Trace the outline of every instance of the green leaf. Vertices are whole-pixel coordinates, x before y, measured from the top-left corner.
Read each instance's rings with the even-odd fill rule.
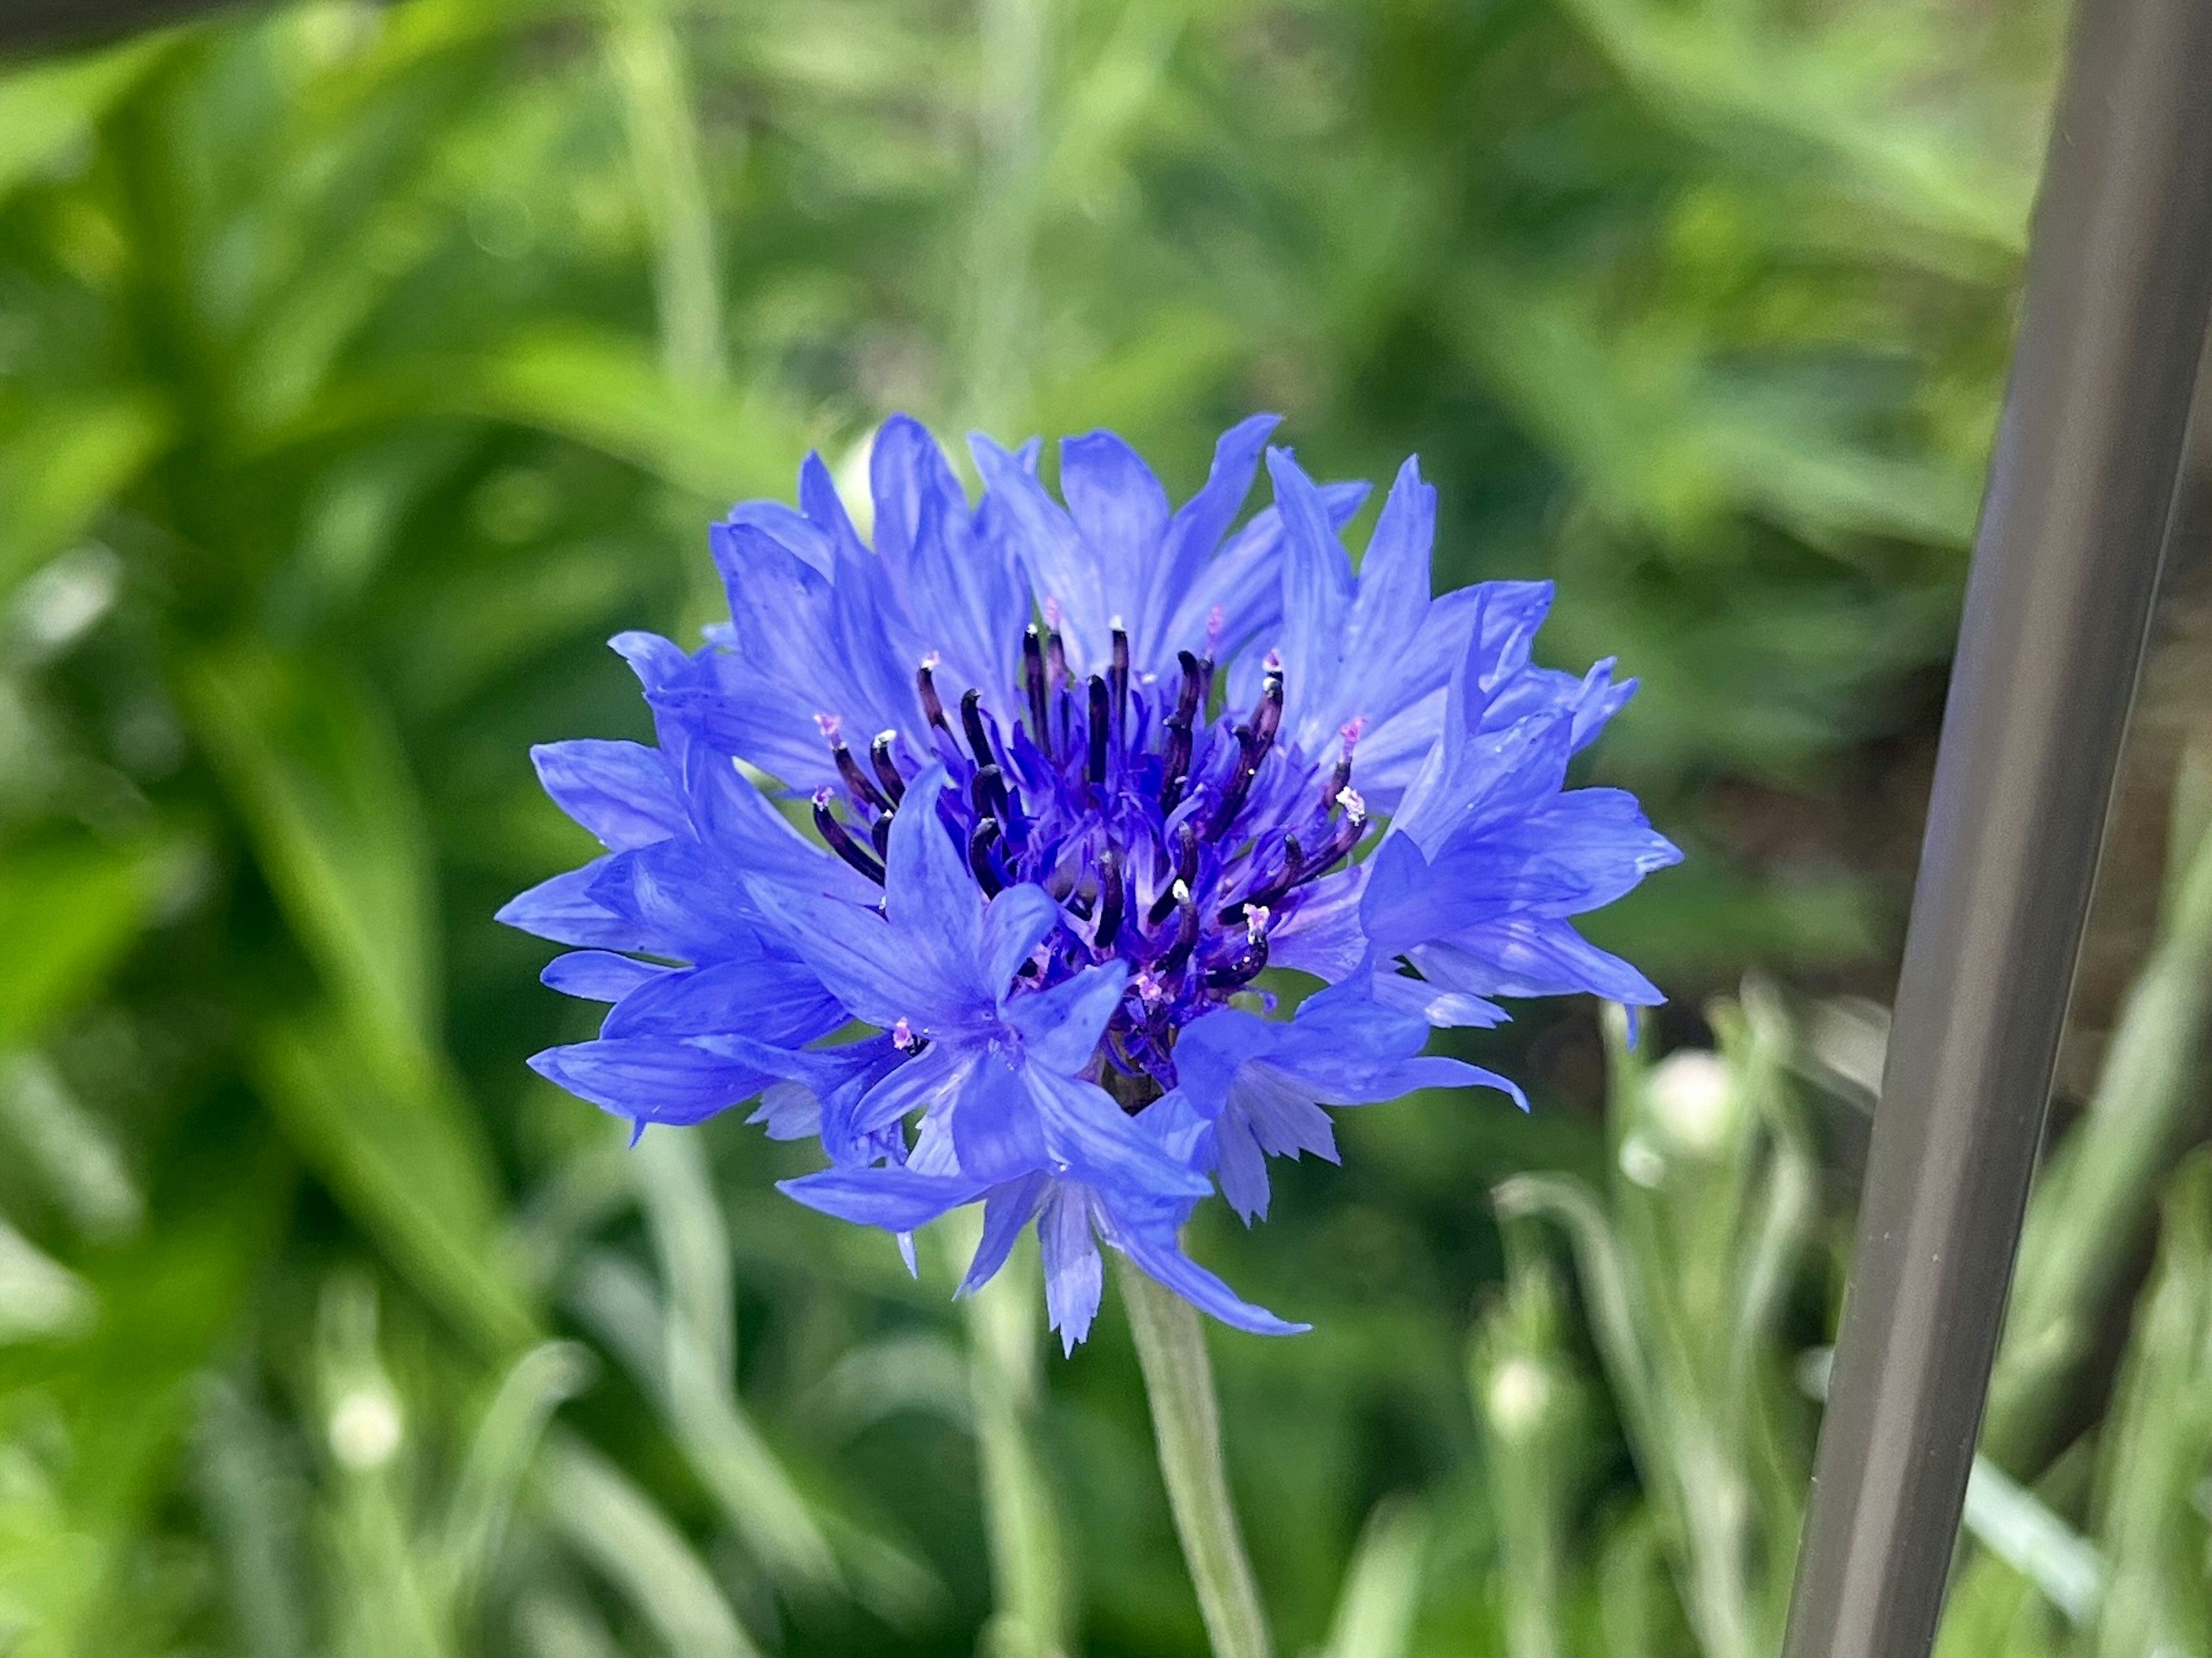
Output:
[[[133,480],[169,437],[173,424],[164,403],[151,392],[125,390],[101,393],[45,396],[9,412],[0,425],[0,592],[3,592],[39,562],[63,550],[84,533],[100,512]]]
[[[620,459],[690,495],[719,503],[750,495],[786,495],[811,438],[805,424],[765,391],[752,394],[670,383],[656,351],[636,338],[574,325],[539,327],[480,357],[397,364],[332,387],[300,422],[270,436],[270,448],[327,440],[395,417],[443,414],[471,416],[512,423],[562,436]]]
[[[378,1045],[329,1015],[271,1023],[258,1034],[252,1057],[257,1087],[300,1153],[421,1295],[488,1356],[505,1355],[538,1339],[538,1327],[500,1243],[498,1201],[466,1102],[432,1067],[410,1068],[410,1056]]]
[[[64,843],[13,851],[0,864],[0,1052],[36,1043],[54,1023],[93,993],[128,950],[162,900],[185,873],[186,860],[173,843],[149,841],[114,847],[89,843]]]
[[[320,974],[331,999],[327,1009],[270,1017],[256,1035],[256,1081],[295,1144],[424,1295],[489,1351],[501,1352],[534,1339],[535,1323],[495,1245],[501,1208],[500,1185],[479,1120],[434,1041],[435,967],[427,849],[413,788],[395,737],[377,708],[336,671],[257,648],[201,658],[183,672],[187,703],[234,800],[286,920]]]
[[[394,732],[361,690],[334,671],[254,646],[190,662],[180,677],[186,705],[251,834],[256,853],[293,928],[334,993],[364,1009],[371,1021],[417,1042],[428,1039],[436,994],[427,840],[414,790]]]
[[[2212,1469],[2212,1151],[2199,1149],[2183,1164],[2166,1191],[2159,1266],[2137,1309],[2100,1475],[2100,1527],[2112,1570],[2095,1649],[2098,1658],[2133,1658],[2147,1653],[2194,1658],[2212,1655],[2212,1579],[2205,1567],[2212,1549],[2212,1516],[2205,1513],[2203,1484]]]
[[[157,63],[173,44],[169,37],[150,35],[110,50],[36,64],[0,77],[0,198],[5,197],[37,173],[91,137],[94,125]]]

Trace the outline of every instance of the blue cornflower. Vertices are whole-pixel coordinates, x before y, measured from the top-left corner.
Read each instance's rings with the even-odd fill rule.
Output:
[[[1337,533],[1365,500],[1365,485],[1316,485],[1256,416],[1220,439],[1206,485],[1178,509],[1129,446],[1103,431],[1062,444],[1058,501],[1037,479],[1038,448],[972,442],[985,492],[973,506],[930,434],[903,416],[884,425],[871,454],[873,546],[857,531],[818,457],[801,467],[797,506],[744,502],[710,536],[732,612],[695,654],[646,634],[618,637],[655,717],[657,746],[580,740],[533,751],[547,792],[608,851],[507,904],[502,920],[575,948],[545,970],[554,988],[612,1004],[598,1039],[537,1055],[543,1075],[635,1124],[690,1122],[750,1100],[771,1136],[818,1138],[830,1166],[783,1187],[801,1202],[900,1237],[959,1206],[983,1204],[982,1238],[962,1288],[986,1282],[1035,1222],[1052,1322],[1072,1348],[1099,1303],[1102,1241],[1198,1306],[1240,1328],[1294,1331],[1183,1254],[1181,1226],[1216,1187],[1248,1221],[1266,1212],[1268,1156],[1335,1153],[1328,1109],[1457,1084],[1521,1092],[1504,1077],[1422,1051],[1431,1027],[1499,1022],[1498,999],[1589,992],[1633,1005],[1662,999],[1635,968],[1587,943],[1571,924],[1680,856],[1624,792],[1565,786],[1567,765],[1634,690],[1603,662],[1579,679],[1530,664],[1549,585],[1501,582],[1431,595],[1435,495],[1410,459],[1398,474],[1357,572]],[[1273,966],[1324,981],[1286,1020],[1258,981]],[[1264,452],[1275,502],[1235,528]]]

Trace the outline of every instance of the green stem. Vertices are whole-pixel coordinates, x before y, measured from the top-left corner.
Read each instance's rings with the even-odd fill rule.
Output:
[[[697,392],[720,386],[726,372],[720,276],[710,199],[683,46],[661,0],[610,0],[606,50],[618,89],[639,193],[652,234],[656,297],[665,371],[672,384]]]
[[[1150,1403],[1159,1458],[1175,1523],[1215,1658],[1269,1658],[1272,1643],[1228,1485],[1212,1376],[1196,1309],[1125,1261],[1116,1260],[1117,1280],[1126,1304]]]
[[[993,1280],[962,1303],[969,1340],[969,1373],[994,1612],[980,1651],[988,1658],[1057,1658],[1066,1650],[1072,1610],[1061,1529],[1036,1440],[1041,1381],[1038,1371],[1040,1284],[1033,1251],[1022,1246]],[[973,1225],[939,1227],[955,1273],[964,1271],[978,1235]]]

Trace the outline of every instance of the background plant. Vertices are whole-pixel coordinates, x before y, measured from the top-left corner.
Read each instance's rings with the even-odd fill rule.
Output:
[[[711,613],[699,525],[738,495],[781,493],[809,444],[844,468],[888,409],[1021,434],[1115,425],[1188,489],[1229,419],[1273,406],[1316,469],[1371,476],[1416,448],[1441,490],[1448,579],[1548,573],[1560,582],[1552,660],[1617,649],[1647,688],[1595,758],[1692,851],[1608,932],[1679,999],[1611,1077],[1586,1012],[1484,1040],[1478,1057],[1530,1081],[1534,1114],[1436,1098],[1357,1114],[1326,1189],[1286,1170],[1265,1254],[1221,1224],[1203,1247],[1258,1298],[1321,1327],[1298,1343],[1217,1342],[1233,1472],[1283,1647],[1350,1658],[1433,1652],[1735,1654],[1772,1650],[1814,1415],[1796,1361],[1827,1335],[1867,1023],[1809,993],[1886,987],[1917,823],[1915,787],[1989,436],[2058,22],[2057,7],[1609,0],[1345,3],[409,0],[270,9],[10,68],[0,87],[0,1650],[33,1654],[1011,1652],[1201,1651],[1121,1326],[1063,1364],[1005,1307],[951,1308],[943,1249],[921,1277],[771,1194],[784,1156],[736,1122],[622,1150],[611,1127],[531,1079],[520,1056],[576,1032],[490,910],[580,851],[528,776],[530,740],[641,733],[633,689],[600,641],[623,626],[690,629]],[[2201,896],[2177,872],[2166,923],[2032,1244],[2006,1369],[1952,1633],[1956,1652],[2136,1651],[2200,1637],[2203,1237],[2202,1175],[2170,1176],[2202,1096],[2169,1036],[2202,1024]],[[2165,1194],[2159,1259],[2109,1415],[2078,1313],[2132,1296],[2124,1234]],[[1754,965],[1783,986],[1699,1018]]]

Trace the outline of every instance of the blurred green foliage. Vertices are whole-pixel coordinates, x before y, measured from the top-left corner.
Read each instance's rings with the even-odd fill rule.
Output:
[[[1443,489],[1444,579],[1550,573],[1562,596],[1544,647],[1563,666],[1615,652],[1646,689],[1597,756],[1693,854],[1607,925],[1690,1003],[1759,965],[1791,982],[1884,981],[1914,829],[1910,762],[1946,651],[1999,384],[2059,10],[1905,0],[320,0],[12,66],[0,94],[0,1653],[294,1655],[1188,1653],[1203,1649],[1117,1317],[1072,1362],[1044,1358],[1019,1289],[954,1308],[948,1246],[908,1280],[891,1251],[773,1194],[805,1157],[731,1121],[623,1148],[615,1127],[520,1066],[587,1016],[535,985],[540,949],[489,921],[498,901],[586,851],[528,774],[530,741],[643,731],[635,687],[600,642],[622,627],[690,632],[715,605],[700,526],[738,495],[781,494],[811,445],[848,475],[889,409],[1019,434],[1117,426],[1187,489],[1222,424],[1271,406],[1320,471],[1377,477],[1413,449]],[[1668,1015],[1685,1056],[1604,1060],[1588,1009],[1541,1010],[1483,1052],[1531,1079],[1535,1114],[1437,1096],[1353,1117],[1344,1170],[1292,1169],[1261,1233],[1205,1217],[1199,1250],[1316,1334],[1215,1341],[1232,1469],[1283,1649],[1343,1657],[1767,1653],[1785,1598],[1814,1417],[1795,1364],[1826,1337],[1842,1237],[1820,1011],[1757,988],[1711,1018]],[[2081,1204],[2044,1204],[2022,1289],[2047,1339],[2008,1351],[2008,1441],[1984,1473],[1951,1653],[2202,1651],[2208,1218],[2202,1165],[2166,1181],[2195,1079],[2170,1044],[2202,1029],[2203,879],[2179,896],[2065,1178],[2114,1231],[2167,1216],[2106,1443],[2057,1455],[2050,1400],[2082,1366],[2080,1321],[2125,1278]]]

